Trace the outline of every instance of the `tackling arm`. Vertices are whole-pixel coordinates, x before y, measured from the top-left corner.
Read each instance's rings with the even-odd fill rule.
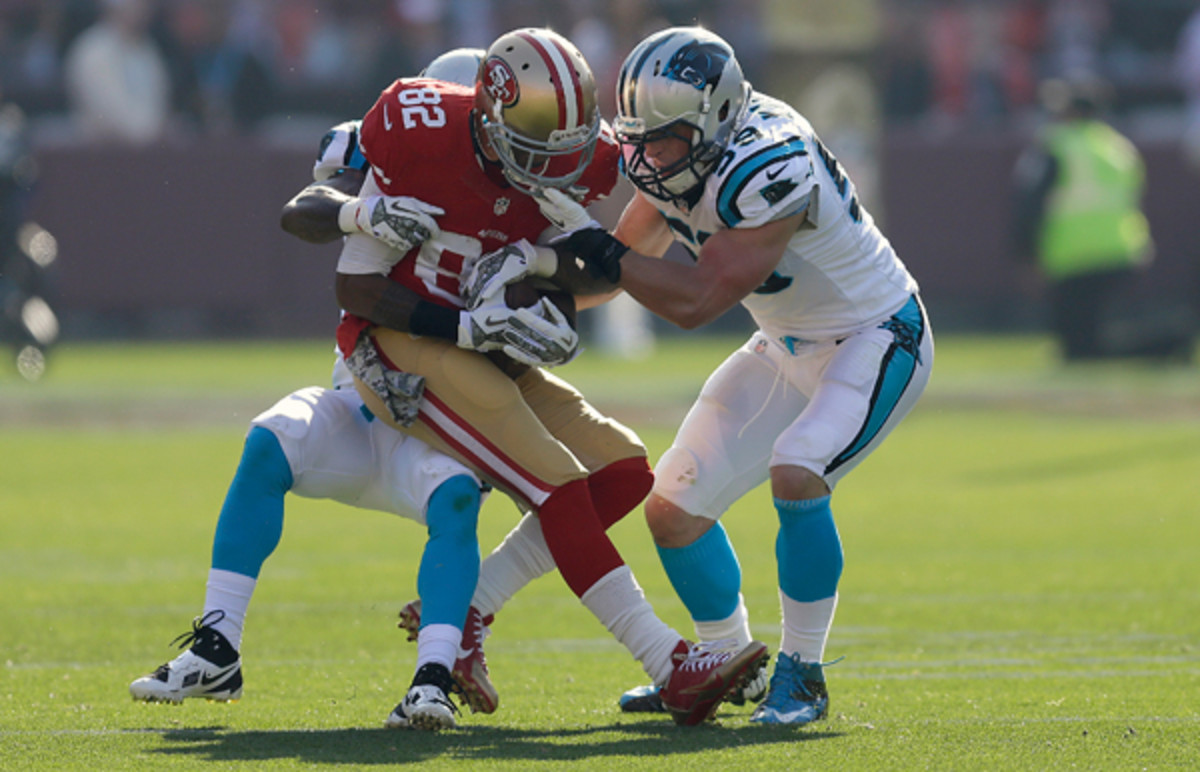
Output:
[[[640,254],[655,257],[662,257],[673,242],[673,238],[665,220],[657,209],[643,199],[639,191],[631,200],[624,210],[614,234],[618,240]],[[580,308],[594,307],[616,296],[621,290],[621,286],[588,270],[585,262],[578,259],[563,243],[555,245],[559,263],[552,278],[553,282],[583,299],[578,302]]]
[[[623,237],[619,240],[591,221],[561,240],[560,254],[579,256],[591,272],[626,291],[650,311],[687,330],[711,322],[757,288],[772,274],[790,239],[806,216],[805,211],[755,228],[721,229],[705,242],[694,265],[660,259],[672,239],[668,226],[656,208],[639,193],[624,210],[617,231]],[[560,196],[547,201],[542,211],[552,207],[558,219],[580,221],[579,206]],[[558,262],[571,263],[569,258]]]
[[[646,256],[634,251],[627,252],[620,261],[620,286],[650,311],[685,329],[692,329],[713,321],[763,284],[775,269],[791,237],[806,216],[802,213],[755,228],[739,229],[721,229],[706,241],[695,264],[691,265]]]
[[[339,224],[338,216],[343,206],[356,198],[366,174],[358,169],[347,168],[326,179],[309,185],[300,191],[283,206],[280,223],[282,230],[307,242],[320,244],[332,242],[346,235]]]

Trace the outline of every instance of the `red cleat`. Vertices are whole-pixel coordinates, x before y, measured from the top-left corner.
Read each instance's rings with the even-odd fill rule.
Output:
[[[694,645],[682,639],[673,656],[675,663],[674,671],[660,692],[662,703],[678,724],[690,726],[699,724],[713,717],[720,702],[752,680],[767,663],[769,658],[767,645],[755,640],[739,651],[718,648],[722,642]]]
[[[470,606],[457,657],[451,674],[455,682],[456,690],[473,712],[492,713],[498,708],[499,698],[498,693],[491,680],[483,649],[483,643],[489,632],[488,627],[494,619],[493,615],[483,618],[475,607]],[[416,641],[420,627],[421,603],[420,599],[407,603],[400,612],[398,627],[406,631],[408,640]]]

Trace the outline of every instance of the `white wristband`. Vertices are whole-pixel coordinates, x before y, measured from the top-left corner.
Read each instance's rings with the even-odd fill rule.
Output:
[[[541,246],[533,245],[532,248],[534,255],[530,263],[533,274],[540,277],[549,277],[554,275],[557,269],[558,261],[557,253],[553,248]]]
[[[366,200],[359,198],[354,198],[341,206],[338,215],[338,224],[341,231],[345,233],[358,233],[363,232],[358,225],[357,218],[357,214],[359,209],[367,204]]]

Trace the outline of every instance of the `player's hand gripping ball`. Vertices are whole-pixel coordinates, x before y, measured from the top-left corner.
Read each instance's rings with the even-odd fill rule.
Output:
[[[577,329],[577,313],[574,295],[557,287],[546,281],[529,277],[505,286],[504,291],[505,304],[512,309],[533,307],[544,296],[561,311],[573,329]]]

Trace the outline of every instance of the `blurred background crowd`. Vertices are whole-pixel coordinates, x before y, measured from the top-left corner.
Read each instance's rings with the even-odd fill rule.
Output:
[[[1200,100],[1200,23],[1188,23],[1198,9],[1195,0],[887,0],[826,4],[762,0],[325,0],[1,0],[0,5],[0,88],[38,122],[45,142],[99,138],[144,142],[195,134],[269,130],[272,118],[288,114],[360,114],[397,75],[414,73],[440,52],[456,46],[485,46],[501,32],[524,25],[551,26],[576,42],[607,86],[625,53],[645,34],[666,24],[705,23],[733,43],[753,83],[775,80],[776,54],[803,47],[811,51],[856,50],[875,78],[885,119],[950,129],[1023,119],[1036,105],[1036,83],[1048,77],[1087,71],[1107,78],[1115,87],[1117,112],[1153,112],[1178,118],[1189,96]],[[838,4],[838,32],[818,41],[802,34],[791,42],[780,40],[792,23],[803,26],[805,9]]]
[[[304,183],[318,139],[331,124],[363,115],[393,78],[416,73],[441,51],[460,46],[485,47],[501,33],[523,26],[549,26],[575,41],[597,73],[603,112],[612,117],[614,77],[624,56],[643,36],[669,25],[702,23],[730,41],[754,86],[804,111],[852,175],[859,193],[920,281],[941,329],[1027,329],[1045,320],[1043,298],[1012,253],[1009,192],[1015,161],[1049,118],[1038,92],[1049,79],[1083,77],[1106,84],[1104,114],[1146,156],[1146,213],[1157,257],[1151,279],[1133,301],[1157,311],[1172,307],[1185,327],[1200,315],[1200,240],[1190,202],[1200,197],[1200,0],[441,0],[0,0],[0,250],[0,303],[12,327],[81,338],[320,335],[332,330],[332,262],[278,231],[278,208]],[[58,251],[65,257],[53,284],[55,316],[28,304],[49,291],[18,276],[48,274]]]

